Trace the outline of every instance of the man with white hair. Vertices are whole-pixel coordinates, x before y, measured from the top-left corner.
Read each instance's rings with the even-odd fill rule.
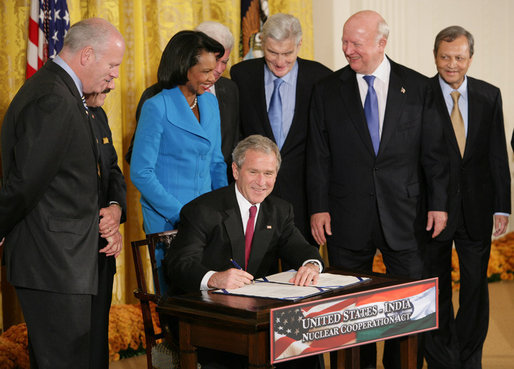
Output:
[[[273,140],[279,147],[283,161],[281,170],[278,175],[273,194],[291,203],[295,213],[295,223],[305,237],[313,243],[310,233],[306,203],[305,172],[305,149],[308,127],[308,114],[312,88],[315,82],[331,73],[330,69],[317,62],[299,58],[298,54],[302,43],[302,29],[298,19],[290,14],[277,13],[269,17],[263,26],[261,34],[264,57],[244,61],[231,67],[231,76],[239,88],[242,138],[254,134],[260,134]]]
[[[11,103],[4,119],[1,138],[3,182],[0,192],[0,240],[5,236],[3,260],[7,267],[7,278],[16,290],[28,328],[28,344],[31,368],[46,369],[90,369],[91,339],[95,298],[100,288],[98,270],[100,254],[116,255],[121,251],[122,242],[112,218],[120,219],[121,209],[119,205],[103,206],[100,201],[106,194],[102,193],[102,164],[84,95],[99,93],[107,89],[118,76],[125,48],[123,37],[116,28],[104,19],[90,18],[79,22],[72,26],[65,37],[63,49],[56,58],[48,62],[22,86]],[[99,235],[107,241],[99,248]]]
[[[389,59],[384,53],[390,29],[382,16],[374,11],[361,11],[351,16],[343,26],[342,46],[348,65],[319,82],[314,89],[311,107],[309,138],[307,148],[307,170],[309,203],[313,236],[319,244],[327,243],[330,266],[371,273],[374,256],[377,250],[381,251],[388,274],[420,279],[423,269],[422,250],[430,236],[436,237],[446,226],[447,187],[449,178],[442,126],[427,104],[427,92],[428,82],[426,77]],[[388,340],[385,344],[383,362],[386,369],[401,367],[397,340]],[[376,368],[376,348],[365,345],[361,347],[361,368]]]

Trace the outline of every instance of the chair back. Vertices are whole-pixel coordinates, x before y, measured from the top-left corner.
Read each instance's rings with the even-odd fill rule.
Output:
[[[158,269],[156,264],[155,251],[157,244],[162,243],[166,249],[170,246],[177,233],[176,229],[147,235],[146,239],[131,242],[132,251],[135,265],[136,276],[138,287],[134,292],[134,296],[140,301],[143,319],[146,343],[146,348],[148,369],[152,369],[152,348],[157,344],[157,340],[164,338],[164,328],[157,334],[154,325],[154,320],[151,307],[150,302],[157,304],[161,298],[161,293],[158,275]],[[147,263],[142,260],[150,260],[151,277],[151,281],[146,278],[144,265]],[[153,292],[148,289],[152,283],[154,287]],[[148,255],[143,258],[142,254]]]

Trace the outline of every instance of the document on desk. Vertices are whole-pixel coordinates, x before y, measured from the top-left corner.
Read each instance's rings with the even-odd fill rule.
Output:
[[[294,301],[320,294],[332,290],[347,287],[359,283],[364,282],[370,278],[325,273],[321,273],[317,284],[308,286],[296,286],[288,281],[296,274],[296,270],[292,270],[275,274],[255,280],[255,283],[235,289],[223,289],[212,291],[215,293],[277,299]]]

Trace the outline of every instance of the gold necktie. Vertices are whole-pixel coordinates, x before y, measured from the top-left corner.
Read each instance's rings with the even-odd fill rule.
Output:
[[[465,147],[466,139],[464,123],[459,107],[458,102],[460,95],[459,91],[454,91],[450,94],[454,103],[451,115],[451,120],[461,155],[463,158]]]

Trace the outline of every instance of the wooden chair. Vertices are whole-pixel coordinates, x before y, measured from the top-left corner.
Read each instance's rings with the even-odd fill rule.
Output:
[[[152,351],[156,349],[158,345],[158,341],[168,336],[165,327],[161,326],[161,332],[156,333],[151,311],[150,302],[158,304],[161,297],[161,292],[155,256],[155,251],[156,247],[159,243],[163,243],[166,248],[170,246],[177,233],[176,229],[159,233],[148,234],[146,239],[131,242],[132,249],[135,266],[138,287],[134,292],[134,296],[140,301],[146,341],[147,369],[153,369],[152,360]],[[151,268],[151,280],[147,280],[144,270],[143,261],[147,259],[142,256],[142,249],[147,249],[144,251],[149,257]],[[152,293],[150,287],[153,283],[154,288]],[[165,349],[158,352],[165,352],[170,350]]]

